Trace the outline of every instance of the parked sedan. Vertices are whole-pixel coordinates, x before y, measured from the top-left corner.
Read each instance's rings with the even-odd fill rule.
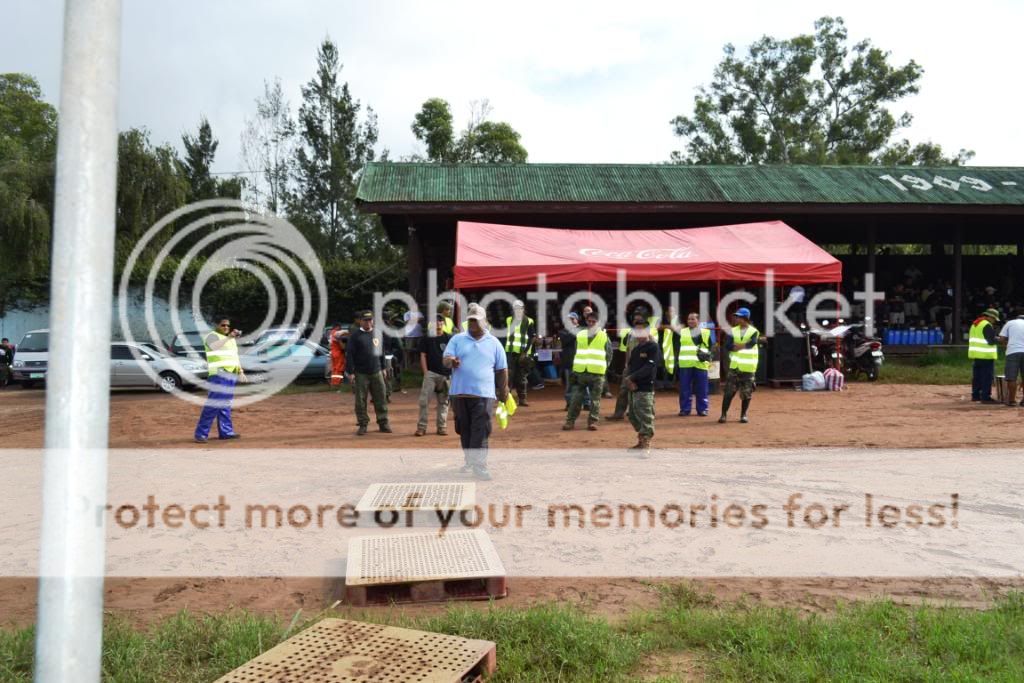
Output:
[[[328,350],[314,342],[304,340],[296,342],[266,345],[257,345],[248,353],[241,356],[242,368],[251,379],[258,381],[261,375],[278,371],[296,373],[295,380],[304,380],[321,381],[325,379],[329,357]]]
[[[156,387],[166,392],[188,387],[187,377],[191,374],[203,380],[207,375],[207,366],[205,362],[191,358],[182,358],[171,356],[161,352],[151,345],[139,343],[115,342],[111,344],[111,387]],[[147,367],[158,376],[156,380],[146,371]]]

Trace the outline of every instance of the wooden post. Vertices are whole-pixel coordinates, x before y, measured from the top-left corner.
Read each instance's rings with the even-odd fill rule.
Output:
[[[954,277],[953,318],[951,328],[951,344],[958,344],[962,342],[961,318],[962,314],[962,292],[963,278],[962,267],[963,233],[961,225],[956,225],[955,232],[953,253],[954,265]]]
[[[876,254],[877,224],[873,220],[868,227],[867,240],[867,263],[866,272],[876,273]]]
[[[424,260],[423,245],[417,229],[410,220],[408,227],[408,246],[407,250],[408,282],[409,293],[415,301],[421,302],[425,299],[424,284]]]

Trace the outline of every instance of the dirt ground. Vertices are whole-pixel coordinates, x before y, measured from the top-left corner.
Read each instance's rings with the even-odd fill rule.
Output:
[[[845,447],[884,448],[1012,447],[1014,442],[1007,426],[1024,421],[1024,412],[1002,406],[986,406],[970,402],[969,387],[854,384],[847,392],[833,393],[758,388],[753,400],[749,425],[738,424],[738,405],[734,407],[730,425],[717,425],[719,397],[712,395],[711,417],[679,417],[677,400],[671,391],[658,392],[655,447]],[[447,438],[433,434],[433,403],[430,410],[431,428],[426,437],[415,438],[418,387],[396,395],[389,408],[394,434],[371,433],[357,439],[352,394],[315,392],[280,395],[235,411],[234,422],[243,439],[217,444],[217,448],[458,448],[458,438],[450,428]],[[199,408],[153,391],[118,390],[111,397],[111,448],[189,448]],[[605,423],[597,433],[586,432],[582,418],[573,432],[562,432],[564,404],[560,388],[551,386],[530,395],[530,406],[517,413],[507,431],[494,430],[491,448],[554,448],[592,444],[605,448],[635,443],[635,436],[627,422]],[[7,448],[34,448],[43,446],[44,392],[11,388],[0,391],[0,446]],[[602,400],[601,414],[611,415],[615,399]]]
[[[758,389],[751,411],[751,424],[719,424],[713,418],[678,417],[676,400],[671,392],[658,393],[656,446],[719,448],[761,446],[778,448],[823,446],[948,448],[1012,446],[1012,431],[1006,428],[1024,416],[1012,408],[971,404],[967,387],[856,384],[843,394],[806,394],[788,389]],[[244,438],[236,442],[210,443],[215,448],[404,448],[457,447],[456,435],[414,437],[417,391],[396,395],[390,409],[394,435],[376,433],[356,438],[352,396],[323,391],[282,395],[236,411],[235,425]],[[308,617],[338,600],[344,591],[337,578],[200,578],[194,579],[120,578],[107,580],[105,607],[142,625],[182,609],[217,612],[234,607],[291,617],[299,608]],[[949,578],[866,579],[852,578],[709,578],[694,581],[721,601],[741,599],[790,606],[809,612],[831,609],[837,602],[883,596],[911,605],[926,601],[981,607],[1005,590],[1024,587],[1024,580]],[[198,410],[196,406],[150,391],[116,391],[111,398],[111,446],[129,448],[188,448]],[[575,604],[613,619],[656,604],[660,594],[651,581],[630,578],[574,579],[511,578],[509,597],[500,604],[514,607],[551,600]],[[508,431],[495,431],[492,448],[581,446],[590,443],[602,448],[630,445],[635,439],[628,423],[604,423],[598,432],[560,430],[564,417],[561,389],[552,386],[531,395],[530,404],[515,416]],[[37,390],[0,390],[0,445],[8,449],[43,446],[44,392]],[[27,625],[35,618],[35,580],[0,579],[0,625]],[[427,613],[444,608],[437,604],[398,607],[408,612]],[[602,413],[610,414],[614,400],[602,403]],[[712,416],[717,415],[718,396],[712,396]]]

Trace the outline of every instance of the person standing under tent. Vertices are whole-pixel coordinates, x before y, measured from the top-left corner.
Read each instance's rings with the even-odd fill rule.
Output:
[[[717,421],[724,424],[727,420],[727,414],[736,393],[741,393],[741,423],[749,423],[748,411],[755,387],[755,375],[758,363],[758,353],[759,332],[750,322],[750,309],[741,306],[734,315],[737,324],[733,327],[725,345],[726,350],[730,352],[729,369],[724,388],[721,418]]]
[[[449,404],[449,390],[451,369],[444,365],[443,356],[451,335],[444,332],[445,324],[444,316],[438,314],[435,323],[435,335],[422,335],[419,340],[419,361],[423,376],[419,401],[419,417],[415,436],[425,436],[428,425],[428,409],[430,396],[434,394],[437,405],[436,420],[436,433],[441,436],[447,435],[446,427]]]
[[[204,346],[208,369],[207,381],[212,385],[194,431],[194,440],[198,443],[206,443],[214,420],[216,419],[219,439],[223,440],[240,438],[239,434],[234,430],[231,411],[231,402],[237,382],[245,379],[237,347],[237,338],[241,335],[240,331],[232,328],[230,318],[221,318],[218,322],[217,328],[204,337]]]
[[[508,397],[508,362],[505,350],[499,340],[488,332],[484,309],[476,304],[468,306],[467,331],[453,336],[444,349],[443,364],[452,370],[450,394],[455,418],[455,425],[464,454],[464,464],[460,471],[473,474],[479,480],[490,480],[491,476],[487,466],[488,443],[497,400],[505,402]]]
[[[569,409],[572,392],[572,372],[577,336],[581,330],[579,314],[571,311],[568,315],[568,326],[557,332],[560,344],[559,363],[560,376],[564,385],[565,410]]]
[[[982,313],[972,324],[969,333],[968,358],[972,360],[972,401],[987,403],[996,403],[991,394],[994,377],[994,368],[998,353],[997,338],[994,323],[1000,321],[1000,312],[990,307]]]
[[[698,313],[692,311],[687,317],[686,326],[680,330],[679,337],[678,365],[679,377],[679,416],[690,416],[693,401],[690,397],[695,397],[697,416],[707,416],[709,412],[709,383],[708,374],[713,356],[712,351],[715,342],[711,330],[701,326]]]
[[[391,433],[387,402],[387,389],[383,371],[383,351],[381,347],[381,338],[374,329],[374,316],[372,311],[366,310],[359,317],[359,328],[351,334],[347,347],[346,369],[350,376],[354,376],[355,411],[357,420],[357,436],[366,435],[369,422],[368,407],[368,397],[372,398],[379,431],[385,433]]]
[[[444,321],[444,326],[443,330],[445,334],[452,335],[455,333],[455,326],[453,318],[451,317],[453,313],[453,307],[451,303],[447,301],[441,301],[437,307],[437,313],[443,317]]]
[[[1012,407],[1017,405],[1017,393],[1018,379],[1024,371],[1024,309],[1018,309],[1016,318],[1005,323],[999,333],[997,339],[998,343],[1006,346],[1004,374],[1007,384],[1007,405]]]
[[[627,367],[633,350],[639,341],[635,334],[637,329],[643,329],[647,331],[644,339],[649,340],[657,334],[651,332],[650,321],[646,318],[644,309],[638,307],[632,315],[632,328],[620,330],[620,340],[619,349],[625,353],[623,368],[623,379],[620,383],[613,414],[607,419],[611,421],[623,420],[629,406],[631,393],[624,379]]]
[[[566,431],[572,430],[583,405],[589,397],[588,431],[597,431],[600,420],[600,403],[607,365],[609,340],[606,332],[599,324],[598,316],[591,310],[586,321],[587,327],[577,332],[571,378],[572,392],[565,423],[562,429]]]
[[[610,389],[610,383],[607,376],[607,370],[606,374],[601,397],[605,399],[610,399],[614,397]],[[610,370],[614,353],[614,346],[609,342],[606,365],[609,372]],[[581,320],[585,322],[588,316],[594,312],[593,306],[587,305],[583,307]]]
[[[653,336],[651,328],[641,317],[632,334],[636,342],[630,353],[624,372],[622,383],[629,393],[628,417],[630,422],[639,437],[637,443],[628,450],[638,450],[641,458],[651,457],[651,441],[654,435],[655,407],[654,385],[658,368],[661,364],[661,348]]]
[[[529,385],[529,374],[533,365],[532,360],[533,348],[536,336],[535,320],[525,315],[525,304],[520,300],[515,300],[513,304],[513,315],[506,318],[506,325],[507,334],[504,346],[508,359],[510,382],[517,394],[517,400],[520,407],[528,406],[527,396]]]

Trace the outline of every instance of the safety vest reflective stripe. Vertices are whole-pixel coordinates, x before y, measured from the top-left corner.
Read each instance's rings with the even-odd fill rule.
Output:
[[[508,335],[506,339],[505,350],[515,353],[519,353],[521,349],[525,349],[528,345],[529,341],[527,337],[528,329],[534,322],[532,318],[526,317],[517,322],[513,328],[513,317],[506,317],[506,328],[508,331]]]
[[[699,346],[694,344],[690,328],[685,328],[680,333],[680,343],[678,359],[679,368],[696,368],[706,370],[710,368],[710,361],[699,361],[697,353]],[[711,331],[703,327],[700,331],[702,343],[710,352],[710,339]]]
[[[738,326],[732,328],[732,333],[734,344],[734,348],[730,355],[730,361],[731,367],[741,372],[753,373],[756,372],[758,361],[758,350],[756,345],[752,348],[746,348],[742,346],[749,342],[758,331],[752,325],[747,327],[746,333]]]
[[[606,347],[608,343],[607,333],[603,330],[598,331],[591,340],[588,330],[581,330],[576,337],[576,348],[572,370],[579,373],[586,372],[599,375],[604,375],[607,367]]]
[[[968,359],[996,359],[998,355],[997,345],[986,342],[984,333],[985,327],[992,325],[988,320],[984,320],[970,327],[969,335]]]
[[[206,342],[206,338],[204,338],[204,345],[207,361],[208,369],[210,373],[215,373],[220,370],[232,373],[237,373],[240,368],[240,361],[235,338],[224,335],[214,331],[213,334],[220,340],[226,340],[224,344],[217,350],[212,350]]]

